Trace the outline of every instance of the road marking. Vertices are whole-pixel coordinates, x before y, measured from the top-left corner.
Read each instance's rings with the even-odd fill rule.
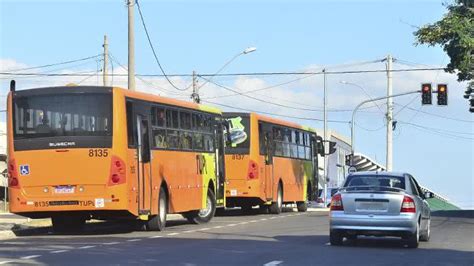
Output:
[[[258,221],[259,220],[253,220],[249,221],[249,223],[254,223]]]
[[[325,243],[325,246],[330,246],[331,244],[332,243],[329,242]]]
[[[164,236],[159,235],[148,237],[151,239],[157,238],[161,238]]]
[[[1,260],[0,265],[12,263],[15,261],[2,261]]]
[[[276,219],[278,217],[270,217],[272,218],[268,218],[271,219]]]
[[[242,224],[248,224],[248,222],[242,222],[238,224],[244,225]]]
[[[176,232],[167,234],[168,236],[172,236],[180,234]]]
[[[264,221],[269,220],[267,218],[264,218],[260,219],[260,221]]]
[[[203,229],[198,229],[198,231],[206,231],[211,229],[209,228],[201,228]]]
[[[103,243],[103,245],[115,245],[120,243],[118,242],[106,242],[108,243]]]
[[[181,232],[183,233],[192,233],[197,231],[195,230],[188,230],[186,231]]]
[[[232,227],[238,225],[236,224],[229,224],[226,226]]]
[[[141,241],[141,239],[130,239],[126,241],[130,242],[134,242]]]
[[[217,226],[213,227],[213,229],[219,229],[223,227],[224,226]]]
[[[68,250],[57,250],[49,252],[52,254],[63,253],[70,251]]]
[[[273,261],[269,262],[263,265],[265,266],[269,266],[278,265],[284,262],[282,261]]]
[[[31,256],[26,256],[19,258],[22,259],[26,260],[35,258],[40,257],[42,256],[40,255],[29,255]]]
[[[95,245],[91,245],[89,246],[84,246],[77,248],[80,249],[87,249],[97,247]]]

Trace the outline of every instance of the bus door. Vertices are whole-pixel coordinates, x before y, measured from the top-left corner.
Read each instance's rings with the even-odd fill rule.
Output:
[[[263,145],[261,152],[264,156],[264,164],[265,164],[264,168],[265,186],[264,185],[265,195],[267,200],[273,200],[273,187],[274,182],[273,169],[273,147],[272,126],[264,124],[259,124],[259,128],[260,128],[259,132],[261,141],[261,145]]]
[[[139,193],[138,200],[138,214],[143,215],[151,214],[152,189],[151,172],[151,163],[150,138],[150,122],[148,116],[143,114],[136,114],[137,132],[137,150],[138,158],[137,177],[138,189]]]
[[[217,207],[223,207],[225,203],[224,200],[224,196],[225,190],[224,186],[225,182],[225,166],[224,141],[224,137],[223,133],[225,129],[223,122],[223,118],[219,119],[216,119],[216,124],[217,126],[215,131],[216,149],[216,169],[217,178],[216,191]]]

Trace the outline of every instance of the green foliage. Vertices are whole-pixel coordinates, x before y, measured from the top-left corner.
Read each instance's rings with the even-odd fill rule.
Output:
[[[423,44],[427,44],[431,46],[441,45],[450,58],[450,61],[445,70],[452,73],[457,69],[458,81],[474,80],[474,53],[473,49],[474,45],[474,0],[456,0],[453,4],[447,5],[448,12],[441,20],[434,23],[426,25],[422,27],[413,34],[417,37],[416,45]]]

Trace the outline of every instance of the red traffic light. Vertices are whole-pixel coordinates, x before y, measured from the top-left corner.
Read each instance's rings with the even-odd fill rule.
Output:
[[[422,99],[422,103],[423,105],[432,104],[432,85],[429,83],[424,83],[423,85],[422,83],[422,88],[421,93],[422,93],[421,97]]]

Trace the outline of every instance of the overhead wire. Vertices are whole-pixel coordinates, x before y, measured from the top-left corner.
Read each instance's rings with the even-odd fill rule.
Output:
[[[96,55],[78,59],[65,61],[61,62],[44,65],[37,66],[31,67],[14,69],[4,70],[2,71],[9,72],[13,72],[29,70],[43,68],[51,67],[52,66],[68,64],[78,62],[87,60],[99,57],[101,54],[97,55]]]
[[[146,36],[148,40],[149,45],[153,53],[155,60],[157,63],[163,75],[172,87],[180,91],[184,91],[188,90],[186,88],[184,89],[178,88],[169,78],[166,74],[159,60],[154,47],[147,29],[143,15],[141,9],[140,5],[138,0],[135,1],[135,2],[138,8],[139,13],[141,20]]]

